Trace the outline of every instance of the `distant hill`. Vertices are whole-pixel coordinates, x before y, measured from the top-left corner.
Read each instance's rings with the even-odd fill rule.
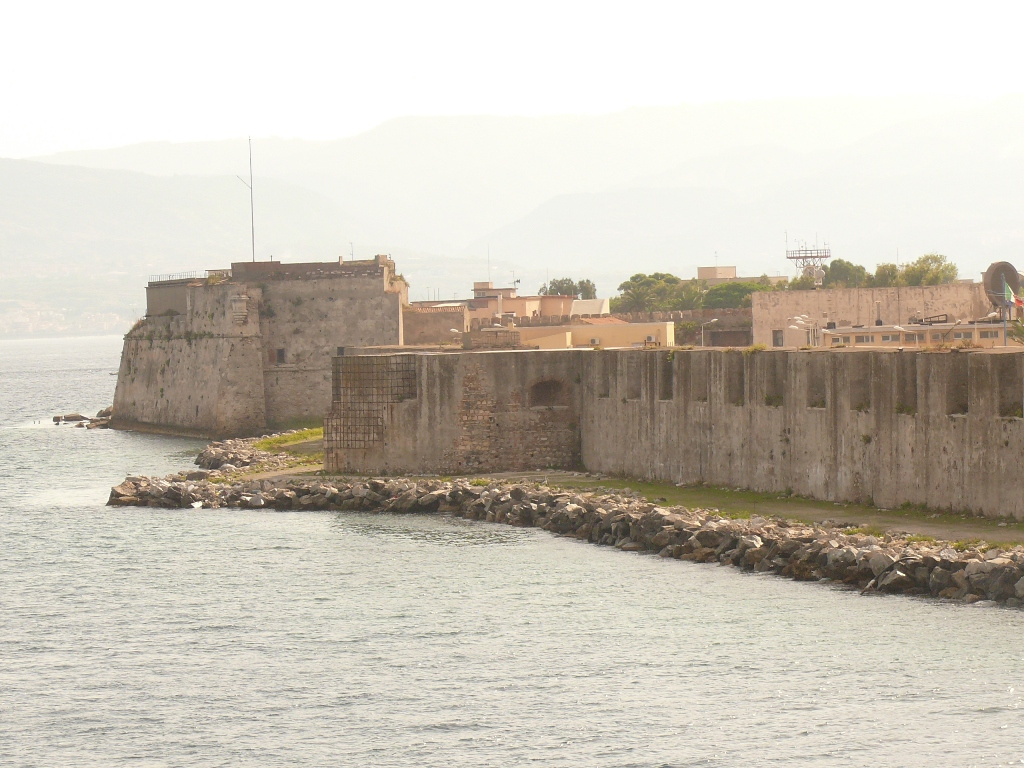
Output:
[[[634,109],[608,115],[527,118],[513,117],[418,117],[393,120],[357,136],[333,141],[253,140],[256,183],[269,176],[327,195],[364,226],[369,236],[382,247],[453,253],[488,233],[523,216],[556,195],[596,191],[662,172],[687,160],[720,155],[755,145],[769,145],[796,152],[832,151],[901,121],[952,109],[949,99],[827,99],[675,106]],[[244,139],[222,142],[141,145],[117,149],[59,154],[42,160],[163,175],[248,174],[247,144]]]
[[[605,296],[634,271],[669,271],[691,277],[698,265],[735,263],[744,275],[786,273],[785,242],[828,240],[837,256],[867,265],[939,250],[958,263],[964,276],[976,276],[993,259],[1024,262],[1024,228],[1017,222],[1024,198],[1024,98],[1016,97],[974,106],[945,100],[843,99],[766,102],[635,109],[611,115],[532,118],[496,117],[404,118],[337,141],[254,139],[257,256],[297,260],[338,258],[352,243],[358,258],[389,251],[412,284],[412,298],[466,296],[473,279],[522,280],[521,289],[531,292],[551,276],[591,277]],[[23,333],[25,312],[48,312],[80,331],[141,312],[147,275],[219,267],[250,256],[248,192],[235,176],[248,174],[247,143],[242,140],[144,145],[0,162],[0,333]]]
[[[496,254],[521,254],[542,264],[558,259],[577,274],[593,274],[595,280],[610,280],[632,267],[693,275],[697,266],[713,263],[716,251],[722,264],[737,264],[745,275],[787,273],[783,254],[787,230],[792,248],[797,238],[828,240],[835,256],[870,266],[883,262],[912,259],[928,251],[941,251],[959,265],[962,276],[977,278],[993,260],[1009,260],[1024,270],[1024,230],[1019,216],[1024,200],[1024,99],[1004,99],[984,107],[899,123],[838,149],[802,153],[774,146],[748,147],[682,162],[659,173],[602,191],[559,196],[543,204],[526,216],[482,237],[471,248],[489,247]]]
[[[150,274],[205,269],[251,258],[249,199],[247,190],[237,179],[224,177],[155,177],[146,174],[0,159],[0,335],[121,329],[144,310],[144,285]],[[321,195],[276,180],[263,183],[256,204],[261,213],[257,238],[262,251],[287,260],[337,258],[361,232],[347,220],[335,202]]]

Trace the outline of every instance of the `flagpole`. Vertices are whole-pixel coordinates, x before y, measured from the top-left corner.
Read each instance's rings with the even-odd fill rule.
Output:
[[[1004,289],[1004,301],[1007,305],[1006,310],[1003,314],[1004,333],[1003,337],[1004,341],[1004,346],[1008,346],[1007,333],[1007,317],[1010,312],[1010,304],[1007,300],[1007,291],[1009,290],[1006,281],[1005,274],[1003,275]]]

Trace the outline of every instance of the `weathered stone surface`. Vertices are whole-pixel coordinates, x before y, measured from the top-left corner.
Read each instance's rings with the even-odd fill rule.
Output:
[[[876,577],[891,567],[895,561],[894,557],[884,552],[880,551],[871,555],[868,561],[869,567]]]

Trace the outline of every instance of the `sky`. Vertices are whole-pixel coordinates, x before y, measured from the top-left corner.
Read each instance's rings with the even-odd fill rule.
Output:
[[[261,6],[216,0],[160,3],[55,1],[5,5],[0,47],[0,157],[26,157],[64,150],[110,147],[146,141],[187,141],[247,136],[328,139],[353,135],[395,117],[415,115],[496,114],[500,115],[599,114],[636,106],[827,96],[945,95],[985,99],[1023,91],[1020,33],[1024,4],[925,2],[653,2],[605,3],[520,0],[516,2],[305,2]]]

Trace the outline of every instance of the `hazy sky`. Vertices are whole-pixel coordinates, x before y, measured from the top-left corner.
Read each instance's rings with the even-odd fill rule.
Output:
[[[623,2],[618,4],[521,0],[514,3],[458,2],[293,2],[272,7],[212,0],[156,4],[97,0],[93,2],[7,3],[0,34],[0,156],[17,157],[68,149],[102,147],[142,141],[212,139],[247,135],[334,138],[357,133],[392,117],[416,114],[499,114],[602,113],[633,106],[794,96],[936,94],[989,97],[1022,91],[1021,33],[1024,3],[873,2]]]

